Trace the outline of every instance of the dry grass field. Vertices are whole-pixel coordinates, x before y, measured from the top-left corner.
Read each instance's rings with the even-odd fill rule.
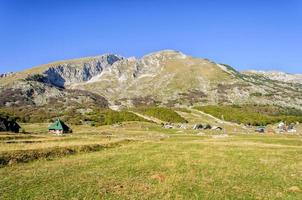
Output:
[[[45,130],[46,124],[22,124],[23,128],[31,134],[0,134],[0,160],[9,155],[19,158],[3,164],[0,170],[0,199],[135,199],[302,199],[302,135],[232,134],[223,137],[221,133],[206,132],[201,137],[196,130],[164,129],[154,123],[128,122],[118,127],[108,126],[95,127],[87,126],[75,126],[73,134],[65,136],[59,136],[49,135]]]

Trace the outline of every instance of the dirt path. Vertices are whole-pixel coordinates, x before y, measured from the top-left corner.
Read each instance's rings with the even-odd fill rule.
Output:
[[[221,124],[225,124],[233,126],[235,126],[243,128],[245,128],[240,125],[232,122],[226,121],[224,121],[211,115],[195,109],[190,108],[191,111],[194,111],[199,113],[200,114],[208,117],[211,118],[217,122]]]
[[[158,124],[165,123],[165,122],[156,118],[144,115],[137,112],[132,111],[128,111],[136,115],[145,119],[153,122]]]

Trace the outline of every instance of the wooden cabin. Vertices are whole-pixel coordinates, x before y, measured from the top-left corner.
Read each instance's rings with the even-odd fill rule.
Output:
[[[58,134],[62,134],[71,133],[71,129],[62,121],[59,119],[57,119],[54,123],[49,126],[48,129],[49,133]]]

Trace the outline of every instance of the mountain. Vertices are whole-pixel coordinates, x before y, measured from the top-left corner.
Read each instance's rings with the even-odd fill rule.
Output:
[[[226,64],[219,64],[207,59],[195,58],[173,50],[165,50],[146,55],[141,58],[127,58],[112,54],[55,62],[12,74],[6,77],[0,78],[0,103],[1,107],[30,105],[34,106],[52,106],[53,102],[59,102],[66,107],[77,104],[85,107],[89,105],[107,107],[123,107],[145,105],[184,106],[214,104],[273,104],[302,109],[302,86],[300,81],[290,81],[279,78],[272,78],[272,76],[259,73],[241,73]]]
[[[292,83],[302,84],[302,74],[291,74],[278,71],[259,71],[252,70],[243,72],[244,73],[248,75],[248,74],[252,74],[261,75],[267,78],[278,81]]]
[[[13,72],[8,72],[6,73],[0,74],[0,78],[8,77],[9,76],[13,74]]]

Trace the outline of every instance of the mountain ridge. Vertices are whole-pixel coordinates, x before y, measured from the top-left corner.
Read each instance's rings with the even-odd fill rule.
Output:
[[[105,98],[111,106],[119,106],[123,107],[155,104],[165,106],[186,106],[210,104],[242,104],[251,103],[270,104],[274,103],[281,106],[286,106],[295,107],[301,109],[302,105],[301,93],[302,88],[300,83],[277,79],[273,79],[269,76],[264,74],[253,72],[240,72],[228,65],[216,63],[207,59],[193,57],[185,54],[179,51],[171,50],[164,50],[148,54],[140,58],[130,57],[125,57],[113,54],[105,54],[97,56],[74,59],[63,61],[53,62],[9,75],[0,79],[0,93],[9,88],[13,90],[20,89],[27,95],[32,90],[37,92],[36,88],[44,88],[45,91],[52,91],[56,94],[63,93],[68,90],[80,90],[90,92],[101,96]],[[57,97],[48,92],[47,94],[38,94],[30,96],[37,105],[43,105],[43,102],[47,103],[47,97],[52,95],[55,99]],[[5,99],[2,101],[10,101],[10,99]]]
[[[259,70],[261,71],[253,70],[247,70],[242,72],[242,73],[249,74],[257,74],[262,75],[270,79],[280,81],[294,83],[302,84],[302,74],[296,73],[295,74],[279,71],[265,71]]]

